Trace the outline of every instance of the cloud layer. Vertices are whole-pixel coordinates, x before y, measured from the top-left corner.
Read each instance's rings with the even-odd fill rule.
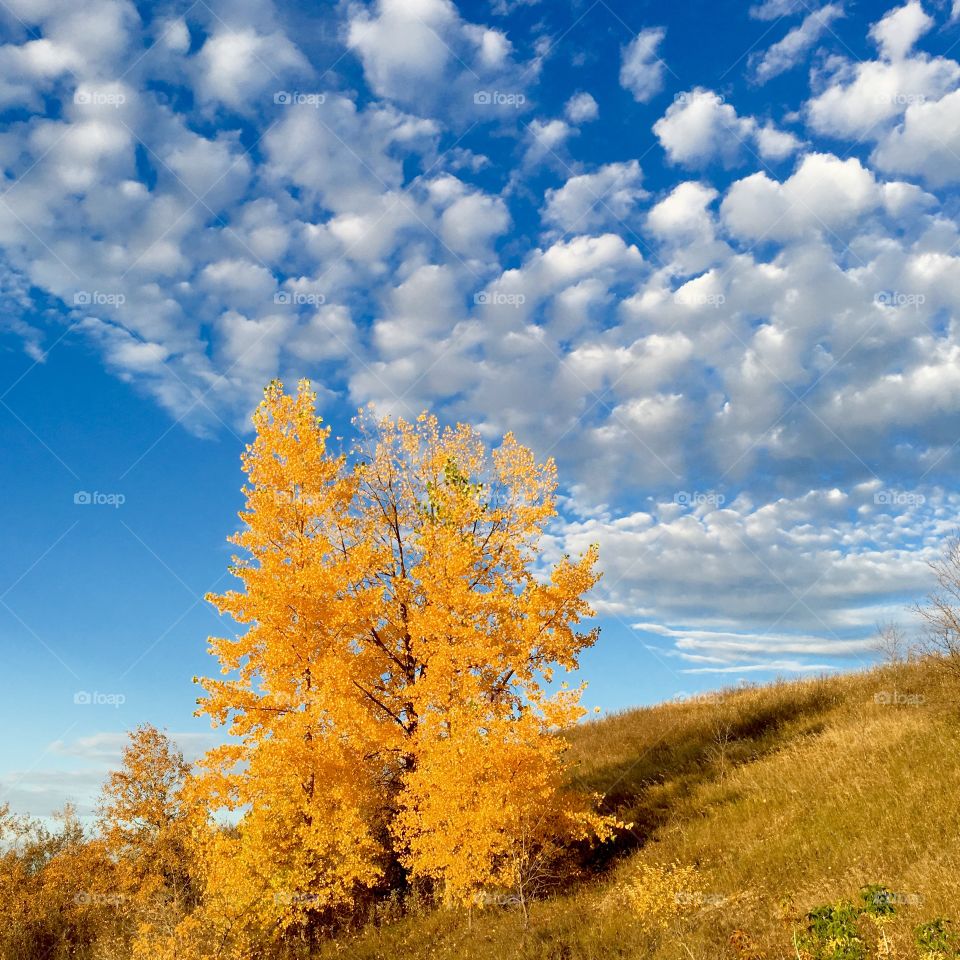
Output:
[[[956,501],[943,489],[956,468],[960,396],[960,262],[954,186],[960,175],[960,63],[919,49],[935,28],[934,11],[913,0],[862,26],[874,56],[858,61],[841,44],[824,51],[845,8],[766,2],[752,11],[762,21],[796,17],[743,67],[749,85],[796,76],[797,96],[788,113],[750,112],[730,94],[680,80],[669,66],[667,29],[654,23],[617,40],[620,61],[605,63],[594,90],[579,77],[551,101],[541,76],[565,48],[547,33],[511,36],[510,26],[472,22],[449,0],[391,0],[342,6],[312,32],[293,30],[285,10],[260,1],[154,17],[125,0],[15,2],[0,52],[0,101],[9,111],[0,143],[4,174],[0,229],[9,330],[38,361],[59,336],[94,346],[108,370],[150,396],[187,429],[203,434],[241,427],[267,379],[311,375],[331,410],[373,401],[387,411],[411,415],[426,407],[476,423],[491,438],[510,428],[560,462],[570,501],[554,536],[557,551],[600,540],[608,568],[604,610],[642,627],[695,669],[798,669],[862,651],[875,620],[924,586],[923,563],[956,518]],[[642,128],[646,146],[632,157],[593,131],[609,119]],[[56,322],[40,323],[33,308],[41,296],[58,307]]]

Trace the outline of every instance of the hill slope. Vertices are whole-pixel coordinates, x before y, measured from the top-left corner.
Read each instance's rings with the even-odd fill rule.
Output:
[[[323,955],[363,958],[600,960],[604,958],[756,959],[807,956],[820,960],[857,960],[861,957],[937,957],[916,945],[916,925],[942,917],[960,920],[960,695],[937,662],[923,661],[848,675],[734,690],[688,702],[634,710],[582,725],[571,737],[572,777],[577,788],[606,794],[605,806],[633,824],[602,856],[594,856],[581,876],[532,906],[528,926],[516,907],[489,907],[466,916],[441,909],[392,919],[383,914],[355,936],[339,938]],[[855,903],[863,885],[880,884],[887,890],[862,901],[873,906],[857,918],[857,910],[827,912],[824,924],[837,923],[819,938],[807,933],[809,911],[842,898]]]

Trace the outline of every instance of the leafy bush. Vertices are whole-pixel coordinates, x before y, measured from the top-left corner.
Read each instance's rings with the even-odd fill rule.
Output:
[[[678,863],[666,864],[642,864],[636,867],[628,877],[614,888],[613,896],[607,901],[626,902],[643,930],[648,933],[658,933],[666,929],[675,921],[696,912],[703,904],[702,884],[695,867]]]
[[[813,960],[866,960],[866,947],[857,923],[862,911],[849,902],[841,901],[835,904],[824,905],[816,908],[807,914],[807,930],[798,940],[798,944],[805,954]]]
[[[919,951],[921,960],[946,960],[952,958],[960,957],[960,951],[956,949],[954,933],[951,928],[951,921],[941,918],[937,918],[917,926],[914,931],[914,939]]]

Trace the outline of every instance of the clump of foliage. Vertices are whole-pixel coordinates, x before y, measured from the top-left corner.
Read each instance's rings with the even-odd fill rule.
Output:
[[[806,929],[798,939],[798,945],[803,956],[815,960],[866,960],[866,945],[862,937],[857,923],[862,911],[849,902],[840,901],[818,907],[808,913]]]
[[[595,812],[596,798],[565,787],[563,730],[582,717],[581,689],[546,690],[556,668],[573,669],[597,632],[576,629],[593,612],[583,595],[597,582],[595,547],[579,558],[564,557],[541,577],[539,541],[556,508],[553,462],[540,463],[509,434],[491,453],[474,430],[464,425],[444,430],[426,413],[412,423],[360,414],[357,423],[360,440],[352,458],[327,453],[328,430],[316,416],[314,395],[305,382],[293,397],[274,382],[254,417],[256,436],[242,460],[248,479],[243,530],[232,539],[243,552],[232,568],[242,588],[209,598],[246,631],[210,642],[224,678],[204,679],[199,712],[228,727],[234,741],[204,757],[191,789],[198,803],[238,815],[236,831],[209,831],[196,846],[204,895],[189,920],[226,956],[244,956],[254,943],[312,942],[384,893],[416,886],[448,906],[471,906],[491,891],[511,891],[523,908],[569,844],[610,838],[618,821]]]
[[[102,946],[118,935],[117,916],[123,905],[123,899],[116,889],[113,865],[101,844],[87,838],[73,809],[69,807],[56,816],[57,825],[52,829],[37,820],[11,814],[6,804],[0,811],[0,958],[42,957],[51,960],[90,956],[96,944]]]
[[[701,908],[703,901],[703,883],[695,866],[676,863],[660,864],[640,863],[635,865],[625,878],[613,888],[606,902],[608,908],[626,904],[632,916],[636,918],[639,928],[646,933],[655,934],[664,932],[676,921],[695,913]]]
[[[920,960],[952,960],[960,955],[951,921],[941,918],[936,918],[916,926],[914,930],[914,940],[919,952]]]

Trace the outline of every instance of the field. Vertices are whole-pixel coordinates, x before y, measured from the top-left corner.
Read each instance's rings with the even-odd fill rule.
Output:
[[[570,737],[575,784],[583,790],[604,792],[606,807],[632,823],[603,861],[585,864],[579,880],[567,881],[530,906],[528,922],[516,904],[486,906],[469,914],[433,908],[398,917],[382,910],[359,934],[337,938],[320,956],[366,958],[596,960],[603,958],[769,958],[807,956],[830,958],[939,956],[916,945],[915,928],[938,918],[960,919],[960,723],[957,692],[937,661],[890,665],[863,673],[738,689],[696,700],[623,712],[579,727]],[[883,886],[881,918],[866,913],[854,922],[859,943],[815,944],[805,937],[810,910],[843,900],[859,902],[861,887]]]

